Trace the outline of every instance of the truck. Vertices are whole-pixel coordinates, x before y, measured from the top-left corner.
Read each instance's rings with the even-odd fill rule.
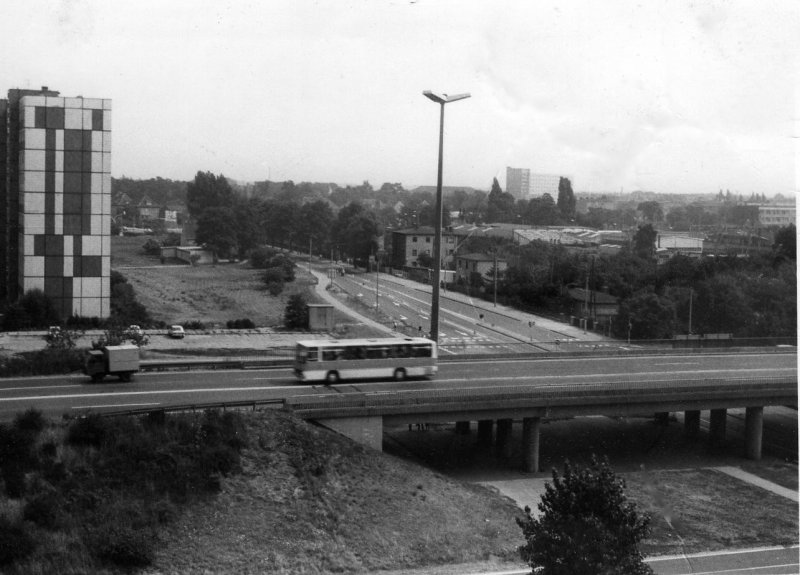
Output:
[[[91,377],[92,382],[96,383],[102,381],[106,375],[114,375],[124,382],[129,382],[133,374],[140,370],[140,362],[139,347],[132,344],[123,344],[114,346],[105,346],[99,349],[93,349],[88,352],[83,369],[84,373]]]

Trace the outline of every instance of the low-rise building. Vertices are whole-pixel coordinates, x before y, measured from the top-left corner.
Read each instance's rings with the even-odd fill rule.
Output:
[[[482,279],[490,280],[496,266],[498,276],[502,274],[508,267],[507,261],[488,254],[476,253],[471,254],[457,255],[455,259],[456,270],[456,282],[460,281],[469,282],[474,275],[472,274],[478,274]]]
[[[796,222],[796,206],[789,204],[778,204],[774,205],[766,205],[758,207],[759,220],[759,224],[764,227],[785,227]]]

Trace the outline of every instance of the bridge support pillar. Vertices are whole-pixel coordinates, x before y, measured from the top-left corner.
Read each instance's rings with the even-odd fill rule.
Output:
[[[763,407],[746,407],[745,429],[746,455],[748,459],[757,460],[761,459],[763,424]]]
[[[480,420],[478,423],[478,445],[484,447],[490,447],[492,442],[494,422],[493,420]]]
[[[662,426],[668,426],[669,422],[669,412],[655,412],[655,421],[657,425]]]
[[[538,472],[539,464],[540,435],[541,418],[537,417],[523,419],[522,446],[524,471],[534,473]]]
[[[512,445],[511,444],[511,439],[513,420],[511,419],[501,419],[497,421],[497,426],[496,447],[499,455],[506,458],[510,457]]]
[[[684,433],[686,437],[693,439],[698,436],[700,427],[700,418],[701,412],[698,410],[687,410],[684,415]]]
[[[469,435],[470,431],[470,421],[457,421],[455,431],[457,435]]]
[[[710,440],[712,444],[720,444],[724,442],[726,434],[726,427],[727,409],[712,409],[710,412],[710,424],[709,426]]]

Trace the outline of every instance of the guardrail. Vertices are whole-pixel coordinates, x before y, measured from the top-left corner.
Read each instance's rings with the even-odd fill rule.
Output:
[[[383,392],[379,394],[359,393],[324,395],[300,395],[285,398],[285,406],[300,416],[306,418],[317,418],[420,413],[428,411],[442,413],[469,410],[476,411],[546,407],[632,405],[656,402],[683,401],[731,401],[733,405],[742,402],[776,401],[781,404],[797,401],[797,376],[791,377],[747,378],[735,379],[707,378],[690,381],[670,379],[641,383],[617,380],[613,381],[575,384],[553,388],[546,386],[524,386]]]
[[[169,406],[132,409],[105,411],[95,411],[92,413],[105,417],[150,415],[153,414],[173,412],[190,412],[202,411],[210,409],[221,409],[225,411],[229,409],[238,409],[249,408],[254,412],[258,406],[268,406],[274,408],[278,408],[283,407],[284,399],[268,399],[266,400],[254,400],[231,402],[220,402],[193,404],[188,404]],[[75,418],[83,417],[81,415],[76,415]]]

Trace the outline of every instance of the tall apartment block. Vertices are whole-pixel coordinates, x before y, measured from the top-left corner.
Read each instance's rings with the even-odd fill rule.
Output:
[[[546,193],[550,194],[556,200],[561,176],[550,174],[534,173],[527,169],[507,167],[506,178],[506,192],[511,194],[516,199],[529,199],[532,197],[538,197]]]
[[[58,93],[44,87],[40,90],[11,89],[6,100],[0,100],[0,276],[0,299],[15,301],[27,291],[38,288],[53,300],[62,316],[107,317],[110,313],[111,124],[111,100],[105,99],[60,97]]]

